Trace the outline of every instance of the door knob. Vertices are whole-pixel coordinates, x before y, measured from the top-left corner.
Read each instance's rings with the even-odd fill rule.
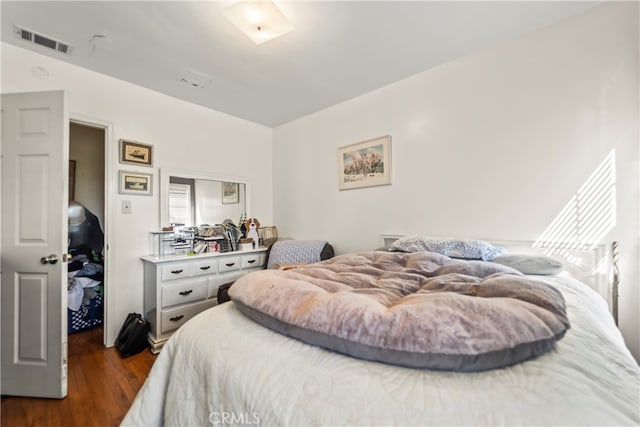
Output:
[[[52,254],[46,257],[42,257],[40,261],[43,264],[47,264],[47,263],[51,264],[55,264],[58,262],[58,258],[56,254]]]

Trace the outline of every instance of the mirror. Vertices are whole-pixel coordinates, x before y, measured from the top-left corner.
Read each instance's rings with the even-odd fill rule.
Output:
[[[161,228],[173,223],[182,223],[186,226],[195,226],[205,224],[213,225],[222,223],[226,219],[231,219],[236,226],[240,218],[248,212],[248,183],[242,178],[227,176],[220,176],[203,172],[162,168],[160,172],[160,191],[161,197],[160,220]]]

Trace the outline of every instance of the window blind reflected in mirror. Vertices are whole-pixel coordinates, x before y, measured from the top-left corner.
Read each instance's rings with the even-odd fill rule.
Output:
[[[193,215],[192,216],[191,186],[187,184],[170,183],[169,188],[169,222],[172,224],[191,224]]]

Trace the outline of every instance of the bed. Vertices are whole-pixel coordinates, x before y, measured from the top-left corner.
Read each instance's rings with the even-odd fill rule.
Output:
[[[603,246],[562,249],[565,267],[560,275],[535,275],[535,280],[558,291],[564,302],[570,326],[550,349],[535,357],[497,369],[485,369],[473,372],[411,368],[349,356],[278,333],[249,319],[234,301],[217,306],[198,315],[178,330],[164,347],[122,424],[126,426],[159,425],[194,426],[215,424],[312,425],[639,425],[640,372],[638,365],[628,351],[611,314],[611,272],[601,257],[608,252]],[[530,244],[518,242],[515,250],[533,251]],[[389,242],[397,237],[386,236]]]

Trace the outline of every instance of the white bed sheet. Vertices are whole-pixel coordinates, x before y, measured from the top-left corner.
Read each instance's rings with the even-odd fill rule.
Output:
[[[440,372],[405,368],[356,359],[312,346],[273,332],[244,317],[230,302],[202,312],[178,330],[162,350],[147,380],[122,423],[126,426],[195,426],[241,424],[285,426],[336,425],[537,425],[640,425],[640,369],[628,350],[608,311],[605,301],[585,285],[570,278],[546,278],[565,295],[571,328],[552,351],[538,358],[506,368],[477,373]]]

